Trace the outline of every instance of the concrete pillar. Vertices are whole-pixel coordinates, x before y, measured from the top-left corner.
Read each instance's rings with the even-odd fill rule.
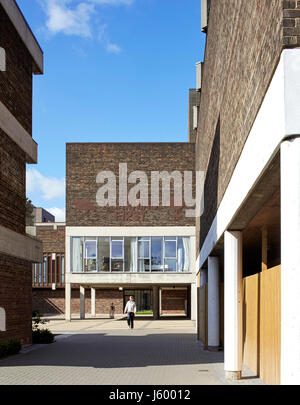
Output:
[[[85,288],[82,286],[80,286],[80,319],[85,319]]]
[[[197,286],[196,282],[192,284],[191,285],[191,320],[198,322],[197,321]]]
[[[242,351],[243,347],[242,336],[243,329],[242,318],[242,232],[238,231],[226,231],[224,235],[224,363],[225,377],[232,380],[240,379],[242,367]]]
[[[92,317],[96,317],[96,290],[95,288],[91,288],[91,315]]]
[[[209,257],[208,260],[208,347],[213,349],[214,348],[218,348],[220,343],[219,326],[219,261],[218,257]]]
[[[153,286],[153,318],[155,319],[159,319],[159,299],[158,288],[157,286]]]
[[[71,321],[71,283],[65,283],[65,320],[67,321]]]
[[[162,290],[163,289],[159,288],[159,318],[162,314]]]
[[[208,280],[207,273],[207,269],[201,269],[200,272],[200,287],[202,287],[206,284]]]
[[[300,314],[299,310],[300,306],[300,205],[300,137],[284,141],[281,145],[281,384],[286,385],[300,385]]]

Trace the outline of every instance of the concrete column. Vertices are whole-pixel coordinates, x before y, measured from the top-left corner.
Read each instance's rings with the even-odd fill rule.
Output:
[[[207,282],[208,277],[207,276],[207,269],[201,269],[200,272],[200,287],[203,287]]]
[[[153,317],[154,319],[158,319],[159,317],[159,299],[158,288],[157,286],[153,286]]]
[[[91,288],[91,315],[92,317],[96,317],[96,290],[95,288]]]
[[[85,288],[82,286],[80,286],[80,319],[85,319]]]
[[[159,318],[162,314],[162,290],[163,289],[159,288]]]
[[[71,321],[71,283],[65,283],[65,320],[67,321]]]
[[[242,362],[242,350],[243,346],[242,339],[243,326],[242,321],[242,232],[238,231],[226,231],[224,235],[224,363],[225,377],[234,380],[241,378]]]
[[[209,257],[208,260],[208,347],[213,348],[218,348],[220,343],[219,328],[219,261],[218,257]]]
[[[198,322],[197,321],[197,286],[196,282],[192,284],[191,285],[191,320]]]
[[[281,384],[286,385],[300,385],[300,314],[299,310],[300,306],[300,205],[300,137],[284,141],[281,145]]]

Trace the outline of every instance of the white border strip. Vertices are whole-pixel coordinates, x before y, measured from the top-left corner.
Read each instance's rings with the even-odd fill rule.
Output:
[[[249,195],[267,167],[269,163],[279,149],[281,142],[286,136],[300,134],[300,48],[287,49],[282,52],[281,58],[259,112],[244,147],[241,155],[212,224],[196,262],[197,270],[201,268],[219,239],[227,228],[235,214]]]
[[[27,163],[37,163],[37,145],[30,135],[13,115],[0,100],[0,128],[26,153],[26,159]]]
[[[35,74],[43,74],[43,53],[37,41],[27,23],[22,13],[17,5],[14,0],[0,0],[0,3],[4,9],[17,31],[24,43],[32,57],[39,70],[38,71],[34,70]]]

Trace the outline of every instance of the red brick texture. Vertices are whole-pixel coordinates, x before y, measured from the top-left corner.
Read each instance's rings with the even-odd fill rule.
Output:
[[[32,131],[32,65],[33,61],[31,56],[10,20],[7,16],[2,6],[0,4],[0,46],[6,51],[6,71],[0,73],[0,100],[15,117],[30,135]]]
[[[57,229],[54,229],[52,224],[52,226],[36,226],[36,237],[43,242],[43,253],[65,253],[65,226],[57,226]]]
[[[0,332],[0,343],[11,338],[20,339],[22,344],[27,344],[31,342],[32,297],[31,294],[31,263],[15,258],[0,254],[0,307],[4,308],[6,312],[6,332]]]
[[[284,8],[283,15],[283,45],[286,47],[300,46],[300,0],[283,0],[283,7]]]
[[[185,315],[185,303],[186,303],[188,299],[187,294],[187,290],[162,290],[162,303],[161,314],[163,315],[170,314]]]
[[[194,154],[194,144],[186,143],[105,143],[77,143],[75,144],[67,144],[66,197],[67,226],[193,226],[195,222],[193,218],[186,218],[184,207],[176,207],[171,203],[172,207],[151,207],[150,190],[150,183],[148,188],[149,192],[149,207],[98,207],[96,200],[96,192],[102,184],[96,184],[96,176],[101,171],[110,170],[116,175],[118,191],[118,185],[119,163],[128,163],[128,176],[132,171],[141,170],[147,174],[149,184],[151,180],[151,171],[166,171],[170,173],[178,169],[183,175],[183,171],[194,171],[195,165]],[[171,202],[173,188],[171,185]],[[129,184],[128,189],[133,186]]]
[[[284,44],[284,36],[289,33],[283,30],[283,19],[293,15],[297,24],[298,9],[287,10],[287,6],[291,8],[296,1],[284,2],[285,10],[283,10],[283,0],[253,0],[249,1],[231,0],[211,0],[206,47],[200,110],[196,147],[196,170],[203,170],[206,174],[204,200],[204,213],[197,223],[197,254],[205,239],[230,180],[236,165],[265,95],[279,60]]]
[[[0,188],[1,192],[0,205],[0,225],[19,233],[25,234],[25,215],[26,211],[25,204],[26,199],[25,196],[25,154],[0,128],[0,160],[1,164],[0,171]]]
[[[65,313],[65,289],[59,289],[55,290],[39,288],[35,288],[33,291],[33,308],[37,310],[38,309],[44,314],[61,314]],[[109,314],[111,304],[113,301],[115,308],[115,313],[119,314],[123,313],[123,292],[118,290],[110,289],[96,289],[96,313],[101,314]],[[71,301],[71,313],[80,313],[80,302],[79,287],[77,288],[72,288]],[[87,314],[91,312],[91,289],[85,289],[85,310]]]

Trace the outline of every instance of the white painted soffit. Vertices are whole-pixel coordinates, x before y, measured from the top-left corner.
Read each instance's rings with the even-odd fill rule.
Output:
[[[43,74],[43,52],[40,47],[37,41],[24,17],[15,0],[0,0],[0,3],[17,31],[28,50],[32,57],[34,62],[33,67],[33,74]]]
[[[300,135],[300,48],[283,50],[280,60],[264,99],[255,121],[246,142],[231,179],[196,262],[196,271],[201,268],[218,241],[230,224],[235,214],[249,196],[271,161],[278,151],[283,140],[290,136]]]
[[[37,163],[37,145],[30,135],[13,115],[0,100],[0,128],[26,153],[26,163]]]

